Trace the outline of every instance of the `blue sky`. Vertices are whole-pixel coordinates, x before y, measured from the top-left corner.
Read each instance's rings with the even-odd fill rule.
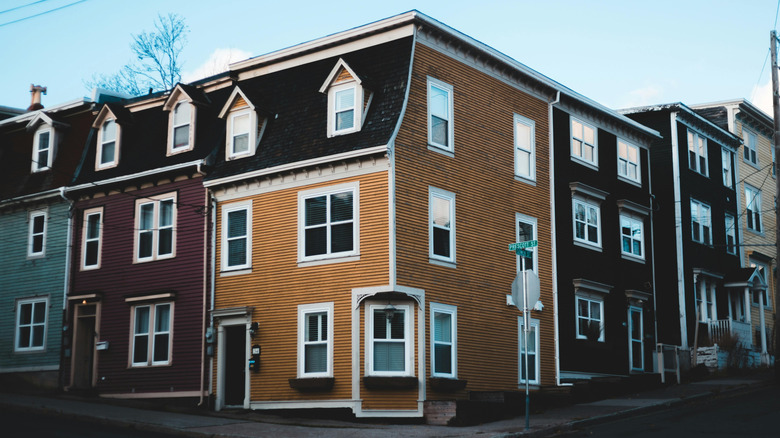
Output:
[[[343,0],[339,2],[240,0],[205,1],[187,0],[0,0],[0,105],[26,109],[30,101],[29,85],[33,83],[49,87],[42,104],[50,106],[92,94],[82,83],[96,73],[113,73],[130,60],[131,35],[151,28],[158,13],[174,12],[184,16],[190,28],[188,44],[183,53],[185,78],[194,79],[204,66],[214,65],[215,53],[232,53],[234,58],[245,59],[416,9],[508,55],[547,76],[607,106],[614,108],[682,101],[686,105],[745,97],[771,112],[769,52],[769,33],[776,25],[778,0],[729,0],[577,1],[573,0],[517,1],[404,1],[378,2]]]

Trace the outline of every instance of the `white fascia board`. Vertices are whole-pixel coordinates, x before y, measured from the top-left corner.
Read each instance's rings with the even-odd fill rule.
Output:
[[[89,98],[82,98],[80,99],[75,99],[55,106],[49,107],[34,111],[27,112],[21,115],[0,121],[0,126],[16,123],[22,121],[31,120],[40,113],[44,112],[48,113],[66,110],[77,107],[84,104],[93,103]]]
[[[21,196],[0,201],[0,208],[6,207],[10,205],[15,205],[20,203],[37,201],[54,197],[59,197],[61,192],[61,188],[56,188],[44,192],[40,192]]]
[[[335,161],[345,160],[388,151],[387,145],[382,145],[363,149],[296,162],[253,171],[204,182],[204,186],[208,188],[263,176],[314,165],[323,164]]]
[[[69,187],[64,190],[67,192],[71,192],[120,182],[128,181],[153,175],[182,169],[199,165],[204,161],[202,159],[170,166],[158,168],[146,171],[95,182],[81,184],[81,185]]]

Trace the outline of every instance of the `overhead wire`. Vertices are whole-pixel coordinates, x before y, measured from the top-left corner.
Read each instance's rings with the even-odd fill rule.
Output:
[[[0,23],[0,27],[2,27],[24,21],[41,16],[64,9],[75,5],[81,3],[88,1],[86,0],[77,0],[77,1],[55,8],[42,12],[24,17],[14,20],[3,23]]]

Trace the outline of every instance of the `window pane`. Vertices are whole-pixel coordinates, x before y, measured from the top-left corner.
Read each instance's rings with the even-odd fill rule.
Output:
[[[331,252],[335,253],[353,250],[353,223],[346,223],[348,224],[333,225],[331,229]]]
[[[155,323],[155,332],[166,332],[170,330],[170,305],[157,305],[155,309],[156,309]]]
[[[304,372],[308,373],[323,372],[327,371],[327,344],[314,344],[312,345],[306,345],[305,348]]]
[[[517,123],[517,147],[523,150],[530,151],[531,149],[531,127],[523,123]]]
[[[309,198],[305,200],[305,225],[308,226],[322,224],[326,223],[327,217],[326,211],[327,213],[326,196],[318,196],[320,197]]]
[[[331,221],[334,222],[349,220],[353,219],[353,209],[352,192],[347,192],[336,194],[330,196],[331,206]]]
[[[45,221],[45,217],[42,215],[38,215],[33,218],[33,233],[35,234],[39,234],[44,232]]]
[[[446,90],[436,87],[435,85],[431,85],[430,90],[430,111],[432,115],[441,119],[449,119],[449,102],[448,93]]]
[[[249,134],[241,134],[233,136],[233,153],[236,154],[244,153],[249,151]]]
[[[148,333],[149,327],[149,323],[150,311],[149,307],[137,307],[135,313],[135,334],[144,334]]]
[[[450,201],[446,199],[434,196],[432,199],[433,204],[432,208],[433,218],[433,224],[437,225],[441,227],[449,228],[450,224]]]
[[[17,345],[18,348],[26,348],[30,347],[31,331],[30,325],[25,327],[19,327],[19,333]]]
[[[442,228],[434,227],[433,230],[433,254],[445,257],[450,257],[450,231]]]
[[[380,371],[403,372],[405,368],[405,347],[403,343],[395,342],[391,343],[387,342],[375,342],[374,349],[374,367],[375,371]]]
[[[116,138],[116,125],[114,120],[108,120],[103,124],[102,129],[102,141],[103,143],[111,141],[112,143]]]
[[[444,119],[440,118],[436,116],[431,116],[431,135],[433,143],[441,145],[448,146],[448,121]]]
[[[305,255],[308,256],[322,254],[327,254],[327,228],[323,226],[321,227],[305,229]]]
[[[148,344],[148,335],[143,335],[141,336],[135,336],[134,339],[133,362],[136,363],[143,363],[147,362]]]
[[[434,341],[439,342],[452,342],[451,325],[451,315],[446,313],[434,313]]]
[[[396,309],[390,323],[391,336],[389,337],[392,339],[403,340],[405,337],[404,324],[405,326],[404,310],[400,310]]]
[[[174,111],[174,125],[180,125],[189,122],[190,118],[190,104],[186,102],[182,102],[177,104]]]
[[[154,343],[153,362],[164,362],[168,361],[169,342],[169,334],[165,333],[166,334],[159,334],[155,335],[154,339]]]
[[[228,228],[227,232],[229,238],[244,236],[247,234],[247,210],[238,210],[236,211],[232,211],[228,213]]]
[[[189,125],[186,125],[174,128],[174,143],[173,147],[175,148],[186,147],[189,143]]]
[[[160,202],[160,207],[159,226],[162,227],[169,226],[173,224],[173,212],[174,204],[173,200],[164,200]]]
[[[242,114],[237,116],[233,117],[233,135],[236,136],[240,134],[249,134],[250,120],[249,114]]]
[[[355,88],[349,88],[344,90],[338,91],[335,94],[335,108],[337,112],[340,111],[351,108],[354,108],[355,104]]]
[[[101,219],[99,214],[93,214],[88,216],[87,221],[87,239],[95,239],[99,237],[100,229],[100,219]]]
[[[22,324],[29,325],[32,320],[32,312],[33,310],[32,303],[27,303],[25,304],[21,304],[20,307],[19,321],[21,325]]]
[[[110,142],[101,144],[101,164],[111,163],[115,161],[115,142]]]
[[[98,253],[99,245],[98,241],[91,241],[86,243],[86,252],[85,265],[90,266],[96,265],[98,261]]]
[[[439,373],[448,374],[452,373],[452,345],[438,344],[434,346],[434,354],[435,368],[434,372]]]
[[[45,327],[42,325],[37,325],[32,327],[32,336],[31,340],[30,347],[42,347],[44,339]]]
[[[373,339],[387,339],[387,318],[384,310],[375,310],[373,317]]]
[[[354,127],[354,110],[348,110],[336,113],[336,125],[335,130],[339,131],[340,130],[350,129]]]
[[[236,239],[228,241],[228,266],[237,266],[242,265],[246,263],[246,239]]]
[[[34,303],[33,312],[33,324],[42,324],[45,322],[46,306],[44,301]]]
[[[139,233],[139,239],[138,258],[152,257],[152,251],[153,231],[143,231]]]

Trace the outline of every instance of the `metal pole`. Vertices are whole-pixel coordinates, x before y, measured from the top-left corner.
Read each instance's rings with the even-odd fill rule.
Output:
[[[527,274],[525,268],[525,257],[521,257],[521,267],[523,274],[523,299],[524,339],[524,348],[525,352],[524,356],[525,372],[525,431],[529,430],[530,426],[530,407],[529,386],[530,374],[529,376],[528,358],[529,354],[528,341],[529,325],[530,321],[528,315],[528,293]]]
[[[776,33],[773,29],[770,33],[771,66],[773,114],[774,128],[773,143],[773,147],[775,151],[775,161],[780,157],[780,97],[778,94],[778,77],[777,54],[777,38]],[[777,310],[780,297],[780,275],[775,274],[775,304],[773,307],[775,314],[775,320],[777,320]],[[779,247],[780,249],[780,211],[776,208],[776,242],[776,255]],[[776,343],[775,354],[780,351],[780,336],[777,335],[777,326],[775,326],[775,341]],[[776,177],[776,196],[780,196],[780,177]],[[776,380],[780,380],[780,367],[775,365],[775,374]],[[777,255],[775,262],[777,267]]]

